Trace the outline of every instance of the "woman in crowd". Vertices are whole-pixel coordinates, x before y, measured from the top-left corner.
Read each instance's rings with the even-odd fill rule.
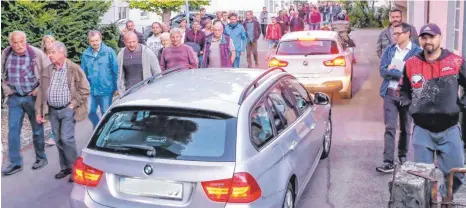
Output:
[[[183,33],[183,34],[182,38],[181,43],[184,43],[186,35],[187,27],[187,21],[186,19],[182,19],[180,22],[179,29],[181,29]]]
[[[209,19],[207,21],[206,19],[206,24],[204,29],[201,30],[205,33],[205,36],[210,36],[208,35],[212,34],[212,21],[213,20]]]
[[[153,51],[156,56],[160,55],[159,54],[160,49],[163,47],[162,44],[160,37],[162,33],[162,24],[158,22],[154,22],[152,25],[152,31],[150,36],[147,40],[147,46]]]
[[[162,23],[162,32],[165,32],[163,33],[168,32],[170,31],[170,28],[169,23]]]
[[[158,54],[158,58],[159,62],[160,62],[162,51],[163,53],[164,48],[166,48],[170,46],[171,45],[170,34],[170,33],[165,32],[160,35],[160,39],[162,44],[162,48],[160,48]]]

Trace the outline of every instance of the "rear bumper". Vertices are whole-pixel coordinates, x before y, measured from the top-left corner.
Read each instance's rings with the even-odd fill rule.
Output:
[[[252,203],[247,204],[243,204],[227,203],[225,207],[226,208],[282,208],[285,194],[285,190],[280,192],[276,193],[266,198],[261,198],[257,200]]]
[[[327,77],[313,78],[301,77],[297,79],[304,85],[304,86],[307,90],[313,93],[318,92],[331,93],[340,92],[344,92],[348,89],[350,81],[351,81],[350,77],[342,76],[340,77]]]
[[[304,85],[307,90],[314,93],[317,92],[338,92],[342,91],[343,87],[343,82],[341,81],[329,81],[319,84],[306,84]]]
[[[106,206],[100,204],[93,201],[87,193],[87,191],[85,187],[80,185],[74,184],[72,191],[70,195],[70,204],[72,208],[108,208],[110,207]]]
[[[72,208],[111,208],[111,207],[100,204],[92,200],[89,195],[85,187],[80,185],[75,184],[70,195],[70,204]],[[265,208],[263,207],[270,208],[282,208],[285,191],[280,191],[266,198],[260,198],[252,203],[245,204],[233,203],[227,203],[224,208]],[[192,206],[187,205],[181,207],[185,207],[189,208]],[[120,207],[126,207],[123,203]],[[205,208],[209,208],[209,206],[205,206]],[[175,207],[180,207],[178,206],[172,206]]]

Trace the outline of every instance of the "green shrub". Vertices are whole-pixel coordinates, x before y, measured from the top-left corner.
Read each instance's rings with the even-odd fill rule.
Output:
[[[1,1],[1,9],[2,29],[1,34],[3,40],[8,40],[9,33],[16,30],[24,31],[27,35],[29,43],[34,46],[39,47],[43,36],[49,34],[53,35],[59,41],[63,42],[67,46],[69,59],[80,64],[81,54],[88,47],[87,32],[93,29],[99,29],[98,26],[101,17],[107,12],[111,5],[111,1]],[[115,35],[119,33],[115,26],[111,24],[110,28],[100,28],[104,30],[104,41],[110,46],[116,48]],[[1,46],[2,50],[8,46],[8,41],[2,41]]]

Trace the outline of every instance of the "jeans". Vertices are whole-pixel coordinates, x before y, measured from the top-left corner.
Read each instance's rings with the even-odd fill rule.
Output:
[[[320,28],[320,23],[310,23],[309,26],[309,30],[319,30]]]
[[[265,38],[266,34],[267,26],[267,24],[261,24],[261,31],[264,38]]]
[[[398,125],[398,117],[399,121],[400,131],[398,145],[398,157],[406,157],[408,151],[409,143],[411,132],[411,125],[412,119],[408,112],[408,108],[400,106],[400,100],[399,96],[393,94],[390,88],[384,98],[384,102],[383,106],[384,110],[384,121],[385,125],[384,142],[384,150],[383,154],[384,162],[393,164],[394,162],[396,130]]]
[[[75,137],[75,128],[74,109],[66,107],[66,108],[59,110],[55,110],[50,107],[50,111],[49,118],[51,123],[52,129],[56,137],[56,145],[59,153],[59,157],[60,165],[61,170],[72,169],[77,158],[77,149]]]
[[[23,123],[24,115],[27,114],[29,120],[32,127],[33,139],[33,144],[36,157],[36,160],[42,159],[46,159],[46,155],[44,150],[45,146],[44,139],[44,132],[43,125],[36,122],[35,101],[36,97],[31,96],[27,96],[23,97],[15,95],[11,95],[7,101],[8,109],[8,143],[10,164],[20,166],[22,165],[22,159],[20,151],[21,147],[21,131]]]
[[[233,68],[239,68],[240,64],[241,51],[236,51],[236,56],[233,64]]]
[[[198,64],[199,68],[202,68],[202,64],[203,56],[202,54],[198,56],[199,62]]]
[[[279,40],[268,40],[268,48],[271,49],[272,49],[278,44]]]
[[[92,123],[94,128],[94,130],[100,120],[98,115],[97,114],[97,108],[100,107],[101,115],[103,116],[112,103],[112,101],[113,95],[104,95],[102,96],[90,96],[90,108],[89,112],[88,117]]]
[[[443,197],[447,196],[449,172],[452,168],[462,168],[464,164],[463,142],[461,138],[461,130],[459,126],[455,125],[442,132],[431,132],[428,130],[415,125],[413,135],[414,162],[433,164],[434,162],[434,155],[437,155],[438,166],[440,170],[444,174],[445,184],[440,184],[440,192]],[[453,181],[453,194],[458,191],[464,182],[465,175],[462,173],[455,173]]]

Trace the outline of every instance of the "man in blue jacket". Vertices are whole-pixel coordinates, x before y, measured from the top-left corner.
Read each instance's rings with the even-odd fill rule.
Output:
[[[226,25],[224,33],[230,37],[233,41],[235,47],[236,53],[236,57],[234,62],[233,65],[234,68],[239,68],[240,60],[240,56],[245,53],[244,52],[246,47],[246,32],[243,26],[244,25],[239,24],[237,20],[238,18],[236,13],[231,13],[229,16],[230,23]]]
[[[400,136],[398,146],[398,155],[400,164],[402,164],[406,161],[406,157],[408,150],[411,123],[412,119],[408,113],[408,109],[400,105],[400,84],[399,82],[402,77],[405,62],[411,57],[417,55],[421,50],[421,48],[410,40],[411,26],[405,23],[394,26],[392,36],[396,43],[389,45],[385,50],[382,57],[380,68],[380,74],[383,80],[380,90],[380,94],[384,101],[384,121],[385,125],[384,142],[384,147],[383,160],[384,164],[376,168],[377,171],[386,173],[393,172],[394,168],[395,140],[398,116],[400,123]]]
[[[81,67],[84,71],[90,84],[90,108],[88,116],[94,127],[95,128],[99,121],[99,117],[97,114],[97,109],[99,106],[102,116],[110,106],[112,102],[113,95],[117,93],[118,64],[115,51],[111,48],[102,43],[102,37],[100,31],[90,31],[88,34],[88,38],[90,46],[84,51],[81,60]]]

